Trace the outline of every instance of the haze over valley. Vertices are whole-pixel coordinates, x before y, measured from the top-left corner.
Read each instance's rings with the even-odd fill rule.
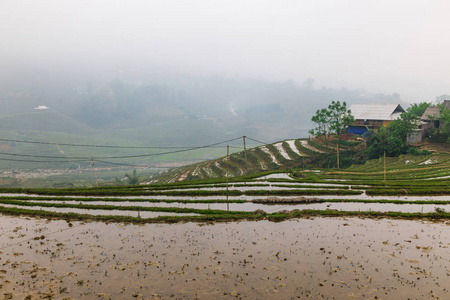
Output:
[[[70,147],[64,144],[143,147],[196,147],[218,143],[245,136],[264,143],[307,137],[312,125],[311,116],[332,101],[345,101],[349,103],[397,103],[406,108],[411,102],[434,101],[437,96],[449,93],[445,71],[449,63],[446,51],[448,47],[446,13],[449,3],[442,1],[381,1],[373,2],[320,0],[313,3],[293,1],[225,1],[96,1],[8,1],[3,1],[0,13],[0,30],[3,46],[0,51],[0,145],[2,170],[71,169],[90,168],[91,158],[128,157],[111,161],[123,167],[181,164],[220,157],[226,154],[225,143],[206,149],[158,155],[171,149]],[[231,145],[231,152],[242,150],[242,142],[238,141]],[[262,144],[249,140],[248,148]],[[61,157],[82,159],[61,162]],[[43,144],[24,143],[20,141],[38,142]]]

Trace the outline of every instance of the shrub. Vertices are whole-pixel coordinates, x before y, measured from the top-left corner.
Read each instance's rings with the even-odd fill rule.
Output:
[[[407,151],[407,154],[414,155],[414,156],[423,155],[427,155],[431,154],[431,152],[425,149],[424,150],[420,150],[414,147],[410,147]]]

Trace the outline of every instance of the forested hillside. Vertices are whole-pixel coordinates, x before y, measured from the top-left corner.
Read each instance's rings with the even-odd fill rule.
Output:
[[[371,101],[397,102],[401,100],[398,94],[390,95],[372,95],[367,92],[359,90],[353,91],[346,89],[313,88],[313,83],[309,81],[299,84],[292,81],[280,82],[268,82],[260,80],[237,79],[174,74],[156,78],[148,75],[139,74],[121,75],[121,79],[93,80],[55,77],[44,72],[32,75],[18,84],[3,85],[0,89],[1,105],[0,116],[14,116],[21,120],[24,113],[32,113],[37,106],[44,105],[52,110],[76,120],[83,124],[96,129],[127,128],[141,127],[184,118],[195,119],[210,118],[229,131],[244,131],[248,135],[267,139],[271,141],[296,136],[305,136],[310,125],[310,117],[316,110],[334,100],[344,100],[349,103]],[[16,126],[17,130],[21,130],[21,126]]]

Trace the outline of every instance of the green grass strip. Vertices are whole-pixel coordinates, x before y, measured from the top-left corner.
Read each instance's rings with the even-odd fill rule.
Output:
[[[227,195],[232,196],[238,196],[242,195],[242,192],[238,190],[229,190],[228,192],[224,190],[220,191],[196,190],[188,191],[184,190],[178,191],[158,191],[136,190],[94,190],[96,189],[88,190],[73,190],[51,189],[11,189],[7,191],[2,191],[5,193],[19,193],[41,195],[50,195],[57,196],[55,195],[66,196],[64,195],[73,196],[153,196],[159,195],[166,196],[223,196]]]
[[[343,189],[309,189],[301,190],[297,189],[283,190],[250,190],[242,191],[238,190],[220,191],[196,190],[188,191],[184,190],[180,191],[116,191],[80,191],[82,192],[72,191],[71,192],[55,189],[53,190],[26,190],[26,192],[22,191],[21,193],[33,194],[37,195],[66,196],[64,195],[73,196],[132,196],[181,196],[185,197],[204,196],[225,196],[227,195],[232,196],[251,195],[291,195],[358,195],[362,194],[362,191],[349,190]]]
[[[294,184],[290,185],[276,184],[272,184],[273,187],[277,187],[294,188],[304,188],[329,189],[349,189],[349,186],[342,186],[324,185],[319,185],[321,186],[313,185],[298,185]]]
[[[151,207],[129,206],[103,205],[76,204],[60,203],[54,203],[36,202],[13,200],[0,200],[0,203],[4,204],[24,206],[37,206],[42,207],[65,208],[87,209],[98,210],[110,210],[133,211],[141,211],[160,212],[183,213],[207,214],[212,215],[222,214],[241,215],[252,214],[252,212],[232,211],[217,210],[199,209],[188,208],[166,207]]]
[[[90,202],[100,201],[105,202],[137,202],[160,203],[184,203],[182,204],[196,203],[246,203],[246,200],[223,200],[219,199],[211,200],[206,199],[204,200],[182,200],[160,199],[153,199],[131,198],[82,198],[60,197],[43,197],[21,196],[16,197],[12,196],[13,197],[0,197],[0,200],[37,200],[60,201],[67,201]]]
[[[154,218],[145,218],[126,216],[104,215],[96,215],[72,213],[61,213],[42,210],[34,210],[18,208],[2,207],[0,205],[0,213],[11,215],[22,215],[69,220],[90,221],[117,222],[144,223],[168,223],[191,222],[205,222],[222,221],[220,222],[247,220],[255,220],[262,219],[262,215],[254,214],[243,215],[235,214],[222,214],[194,216],[161,216]]]
[[[384,199],[376,200],[378,199],[373,200],[373,199],[368,200],[358,199],[319,199],[319,201],[309,202],[286,202],[282,200],[278,202],[275,201],[271,202],[265,202],[257,199],[250,202],[259,204],[268,205],[281,205],[279,204],[288,205],[293,205],[291,206],[300,205],[304,205],[322,203],[358,203],[371,204],[375,203],[384,204],[394,204],[399,205],[406,204],[429,205],[450,205],[450,201],[432,200],[415,200],[417,201],[409,200],[390,200]]]
[[[381,217],[409,219],[422,219],[426,218],[435,219],[450,219],[450,212],[444,212],[436,213],[438,212],[426,213],[422,213],[418,212],[416,213],[394,212],[388,212],[366,211],[346,211],[324,210],[305,210],[301,211],[297,211],[293,212],[293,216],[303,216],[307,215],[318,216],[349,216],[368,217],[372,217],[377,218]]]
[[[88,202],[131,202],[164,203],[200,204],[223,204],[230,203],[241,204],[251,202],[261,204],[269,205],[273,204],[277,205],[282,204],[304,204],[302,203],[290,203],[281,201],[277,203],[268,203],[260,202],[257,200],[252,201],[242,200],[223,200],[219,199],[213,200],[178,200],[156,199],[138,199],[116,198],[79,198],[45,197],[34,197],[20,196],[18,197],[0,197],[0,204],[2,200],[10,200],[37,201],[41,200],[52,201]],[[397,204],[439,205],[450,205],[450,201],[440,200],[402,200],[380,199],[322,199],[320,203],[368,203],[366,204],[374,203]],[[29,202],[33,204],[38,202]],[[307,204],[313,204],[311,203],[304,203]],[[318,203],[320,202],[313,202]]]
[[[339,203],[368,203],[366,204],[375,203],[397,204],[408,204],[429,205],[450,205],[450,201],[430,200],[429,201],[425,200],[415,200],[417,201],[409,200],[387,200],[383,199],[377,200],[369,199],[371,200],[353,199],[327,199],[322,201],[325,203],[327,202],[334,203],[332,202]]]
[[[245,215],[241,214],[201,215],[203,216],[162,216],[154,218],[145,218],[125,216],[110,216],[94,215],[71,213],[59,213],[41,210],[34,210],[18,208],[0,207],[0,213],[11,215],[22,215],[69,220],[88,221],[119,222],[144,223],[168,223],[191,222],[218,222],[239,221],[246,220],[250,221],[263,220],[261,219],[277,222],[294,218],[325,217],[345,217],[382,218],[405,219],[410,220],[428,219],[438,221],[445,221],[450,219],[450,213],[445,212],[423,213],[382,212],[367,211],[369,212],[353,211],[314,210],[295,211],[289,214],[274,213],[263,215],[265,214],[250,213]]]
[[[326,190],[328,189],[300,190],[292,189],[290,190],[248,190],[243,192],[244,195],[255,196],[279,196],[292,195],[290,196],[301,195],[360,195],[364,192],[354,190],[336,189],[332,189]]]
[[[430,188],[422,189],[418,188],[410,189],[388,189],[379,188],[375,189],[367,189],[366,192],[367,195],[384,195],[382,196],[391,195],[395,195],[393,196],[400,195],[404,196],[413,195],[419,196],[422,195],[432,195],[436,196],[445,195],[450,195],[450,189],[448,188],[443,189],[445,188],[440,189],[436,188]]]

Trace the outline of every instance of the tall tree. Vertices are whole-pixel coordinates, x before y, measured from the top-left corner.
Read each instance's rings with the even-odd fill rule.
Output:
[[[330,115],[330,129],[332,134],[339,136],[347,131],[349,125],[355,121],[354,117],[351,114],[351,110],[347,109],[347,105],[345,101],[341,104],[340,101],[332,101],[332,104],[328,106],[328,110]]]
[[[367,140],[367,148],[366,153],[369,159],[375,159],[381,157],[386,153],[386,156],[393,157],[398,156],[401,154],[406,153],[407,149],[407,144],[403,141],[397,136],[388,128],[384,127],[380,127],[369,136]]]
[[[391,133],[402,141],[406,143],[407,137],[412,133],[414,129],[418,128],[419,120],[419,119],[414,113],[410,112],[405,112],[401,114],[400,118],[395,120],[388,124],[388,129]]]
[[[324,143],[328,144],[328,137],[330,133],[330,117],[329,112],[326,108],[319,110],[316,111],[316,115],[315,115],[310,119],[318,125],[314,128],[309,131],[309,133],[313,135],[322,139]]]
[[[401,114],[400,118],[391,122],[385,127],[381,127],[375,131],[373,133],[367,140],[367,149],[366,153],[369,158],[378,158],[384,155],[384,151],[387,156],[392,157],[407,153],[409,147],[407,142],[407,138],[418,125],[419,118],[415,114],[410,111],[408,111]]]
[[[441,136],[442,134],[442,140],[448,142],[446,143],[450,143],[450,109],[449,109],[442,103],[438,105],[440,108],[440,127],[439,132]]]
[[[127,179],[129,184],[132,185],[137,185],[140,181],[140,177],[137,173],[136,170],[137,169],[133,170],[132,174],[130,174],[126,173],[125,176]]]
[[[421,117],[425,111],[431,104],[430,102],[423,102],[419,103],[414,103],[409,107],[408,107],[406,111],[417,117]]]
[[[332,103],[326,108],[317,111],[315,115],[310,119],[317,124],[317,127],[309,131],[309,133],[317,137],[323,138],[326,143],[328,135],[335,135],[340,139],[340,135],[346,132],[349,125],[355,121],[353,116],[351,115],[351,111],[347,109],[347,105],[345,101],[341,104],[340,101],[332,101]]]

